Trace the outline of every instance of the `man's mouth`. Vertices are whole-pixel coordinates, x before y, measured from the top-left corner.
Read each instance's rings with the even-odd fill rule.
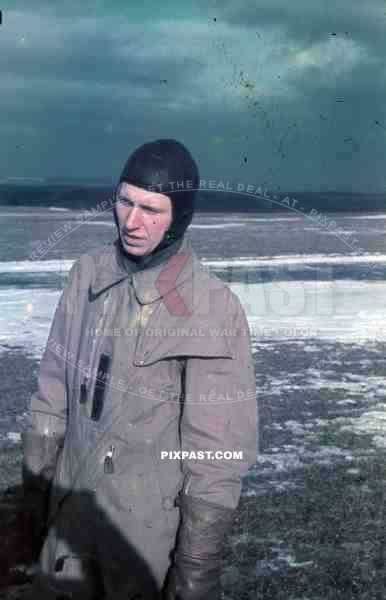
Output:
[[[135,241],[142,241],[146,238],[140,238],[140,237],[129,234],[124,234],[124,237],[127,239]]]

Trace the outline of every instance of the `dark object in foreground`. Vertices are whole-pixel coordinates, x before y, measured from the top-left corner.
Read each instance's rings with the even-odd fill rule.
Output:
[[[20,585],[26,583],[32,582],[33,577],[32,572],[32,568],[36,551],[34,544],[33,520],[31,516],[30,508],[24,497],[22,486],[18,485],[6,489],[0,496],[0,537],[1,541],[0,550],[0,589],[15,585]]]

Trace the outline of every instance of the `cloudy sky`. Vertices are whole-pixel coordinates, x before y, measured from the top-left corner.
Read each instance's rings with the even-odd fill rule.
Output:
[[[173,137],[186,144],[198,161],[202,179],[237,182],[279,190],[341,190],[380,192],[386,190],[386,4],[384,0],[219,0],[170,0],[164,4],[150,0],[65,0],[7,0],[2,4],[3,20],[0,30],[1,91],[0,96],[0,179],[20,177],[114,182],[130,152],[140,144],[161,137]]]

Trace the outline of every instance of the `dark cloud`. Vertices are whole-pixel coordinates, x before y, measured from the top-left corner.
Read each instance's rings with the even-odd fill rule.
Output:
[[[385,181],[383,165],[386,119],[384,106],[385,82],[383,62],[382,11],[386,11],[379,0],[368,6],[345,0],[337,6],[329,3],[251,1],[222,3],[219,10],[211,0],[199,19],[176,10],[176,17],[166,16],[144,21],[123,3],[110,8],[103,2],[85,3],[51,3],[41,0],[32,7],[21,0],[15,0],[7,11],[0,41],[0,68],[3,74],[2,83],[0,129],[1,177],[24,175],[92,178],[95,173],[112,181],[132,147],[156,137],[175,137],[188,145],[199,159],[203,178],[236,179],[247,183],[296,188],[384,189]],[[221,143],[211,143],[211,138],[221,138]]]
[[[370,46],[375,45],[377,36],[384,42],[384,34],[386,22],[386,6],[383,0],[371,0],[371,2],[361,2],[350,0],[341,0],[337,3],[333,0],[322,0],[318,2],[311,2],[307,0],[298,0],[291,2],[284,0],[276,0],[272,2],[268,0],[244,0],[237,2],[226,0],[222,8],[222,18],[231,24],[241,24],[251,27],[255,27],[263,36],[267,27],[281,27],[288,37],[305,40],[310,43],[324,39],[326,35],[336,35],[349,37],[368,42]]]

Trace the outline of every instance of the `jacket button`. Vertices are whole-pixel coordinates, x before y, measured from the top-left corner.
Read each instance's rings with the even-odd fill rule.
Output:
[[[173,508],[174,504],[174,502],[172,498],[171,497],[167,497],[163,499],[162,504],[163,508],[166,510],[170,510]]]

